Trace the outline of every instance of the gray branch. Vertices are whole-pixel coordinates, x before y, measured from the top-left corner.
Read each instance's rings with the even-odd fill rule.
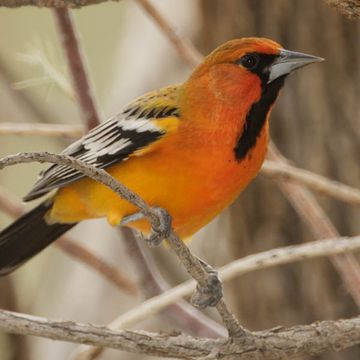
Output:
[[[53,154],[46,152],[40,153],[20,153],[15,155],[11,155],[0,159],[0,170],[5,167],[22,163],[38,162],[43,163],[48,162],[56,164],[68,166],[99,182],[108,187],[124,199],[139,208],[141,214],[148,219],[153,229],[163,228],[162,219],[157,211],[148,205],[141,197],[119,182],[104,170],[96,168],[72,157],[64,155]],[[179,238],[172,229],[170,224],[166,224],[171,227],[166,229],[168,244],[178,257],[191,277],[195,279],[201,288],[207,285],[209,277],[197,258],[193,256],[188,247]],[[220,299],[216,307],[230,335],[236,335],[246,341],[252,342],[252,334],[243,328],[241,326],[235,317],[229,310],[223,299]]]
[[[39,336],[59,340],[124,350],[130,352],[143,353],[165,357],[173,357],[187,359],[208,359],[287,359],[291,356],[306,355],[314,355],[330,349],[335,350],[340,350],[360,343],[360,317],[347,320],[327,321],[305,326],[297,326],[289,328],[278,328],[261,332],[250,332],[242,328],[236,319],[227,308],[225,303],[222,299],[216,307],[219,312],[230,334],[230,338],[217,340],[202,338],[196,338],[180,334],[158,334],[139,331],[117,331],[101,326],[79,324],[69,321],[54,321],[42,318],[0,310],[0,329],[13,333]],[[21,153],[0,159],[0,169],[12,165],[36,161],[41,163],[48,162],[68,166],[80,171],[85,175],[109,187],[123,198],[137,206],[142,214],[148,218],[152,226],[156,228],[161,220],[156,212],[138,196],[103,170],[95,168],[68,156],[51,154],[46,153]],[[190,274],[200,285],[206,283],[206,274],[199,262],[170,228],[169,245],[176,253]]]
[[[39,336],[55,340],[86,344],[122,350],[134,353],[153,355],[161,357],[169,357],[185,359],[191,359],[251,360],[262,359],[273,360],[288,359],[295,356],[316,355],[328,350],[338,351],[360,343],[360,317],[345,320],[317,322],[313,324],[283,328],[279,327],[265,331],[253,333],[255,340],[253,344],[244,342],[239,338],[215,339],[196,338],[176,333],[152,333],[143,331],[111,330],[105,327],[78,323],[70,321],[57,321],[8,311],[0,310],[0,329],[9,332],[18,334]]]

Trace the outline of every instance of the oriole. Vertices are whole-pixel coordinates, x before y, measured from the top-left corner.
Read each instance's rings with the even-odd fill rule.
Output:
[[[291,71],[322,59],[317,57],[285,50],[276,42],[263,38],[243,38],[227,42],[209,54],[184,83],[148,93],[128,105],[117,115],[93,129],[87,134],[64,150],[63,154],[69,155],[100,168],[106,168],[109,173],[138,194],[149,204],[167,209],[172,216],[174,230],[182,238],[190,236],[206,224],[231,203],[257,174],[264,160],[268,141],[268,122],[269,114],[286,77]],[[85,219],[106,217],[109,223],[114,226],[119,225],[123,217],[136,213],[137,209],[104,186],[84,176],[78,171],[60,165],[52,165],[43,173],[24,201],[33,200],[55,189],[56,193],[40,205],[20,218],[0,233],[0,274],[7,274],[44,248],[78,222]],[[134,221],[128,225],[143,231],[149,231],[147,220]]]

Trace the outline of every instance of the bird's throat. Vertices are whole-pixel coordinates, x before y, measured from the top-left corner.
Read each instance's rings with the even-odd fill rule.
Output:
[[[243,128],[234,150],[235,154],[236,160],[240,161],[245,158],[256,145],[257,141],[266,122],[269,113],[277,97],[279,92],[283,85],[285,77],[283,76],[266,85],[263,85],[262,94],[259,100],[251,106],[246,118]]]

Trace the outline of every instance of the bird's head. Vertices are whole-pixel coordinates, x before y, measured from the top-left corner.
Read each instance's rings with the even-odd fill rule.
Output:
[[[216,96],[229,101],[250,96],[255,101],[266,90],[270,88],[275,88],[278,92],[283,84],[285,78],[290,72],[315,62],[323,61],[323,59],[318,57],[298,52],[290,51],[283,49],[281,45],[269,39],[263,38],[242,38],[229,41],[220,46],[207,56],[204,60],[195,70],[190,78],[191,79],[197,78],[199,80],[204,78]]]
[[[323,59],[315,56],[283,49],[281,45],[269,39],[263,38],[243,38],[229,41],[225,43],[212,52],[207,58],[205,62],[206,66],[215,66],[219,64],[230,64],[237,67],[238,73],[251,73],[259,77],[264,85],[268,84],[280,77],[285,76],[297,69],[315,62],[323,61]]]

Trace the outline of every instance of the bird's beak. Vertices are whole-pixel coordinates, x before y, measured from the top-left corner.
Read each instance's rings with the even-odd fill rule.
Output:
[[[269,83],[281,76],[288,74],[293,71],[297,69],[305,66],[315,62],[320,62],[325,60],[319,57],[314,56],[298,52],[290,51],[282,49],[278,56],[270,67],[270,73],[268,83]]]

